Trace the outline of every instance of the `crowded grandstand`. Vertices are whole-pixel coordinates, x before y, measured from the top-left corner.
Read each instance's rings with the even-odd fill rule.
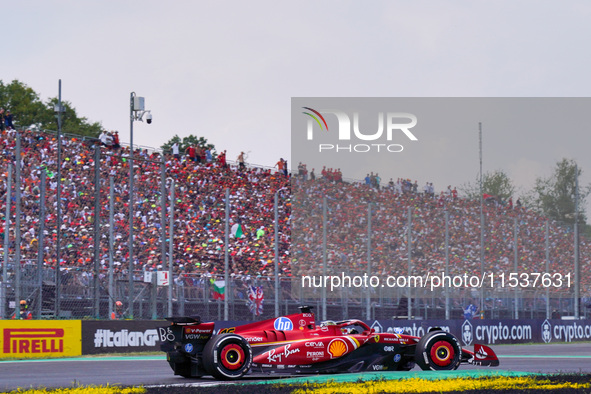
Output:
[[[163,230],[170,231],[162,218],[162,207],[169,211],[172,206],[168,189],[173,179],[177,188],[174,202],[173,281],[188,288],[224,275],[225,189],[230,192],[230,235],[228,247],[231,277],[238,281],[273,279],[275,252],[274,231],[278,225],[279,276],[288,278],[304,274],[322,274],[322,251],[319,230],[323,227],[322,204],[325,196],[328,204],[328,263],[330,271],[365,272],[367,265],[367,206],[372,203],[371,271],[381,275],[400,275],[408,272],[408,212],[411,207],[412,255],[413,272],[421,275],[442,272],[445,261],[445,212],[449,212],[449,274],[480,273],[480,201],[461,197],[452,186],[437,193],[429,182],[421,190],[417,181],[401,178],[382,185],[375,181],[343,181],[341,171],[324,169],[320,174],[310,176],[301,162],[297,173],[291,174],[284,169],[232,163],[205,154],[197,161],[187,156],[150,149],[137,149],[134,153],[134,255],[129,256],[129,148],[110,142],[70,135],[62,137],[61,200],[61,256],[57,262],[57,135],[51,132],[28,130],[21,132],[22,195],[21,210],[21,265],[37,265],[40,220],[45,220],[42,260],[46,269],[63,271],[64,283],[86,287],[94,276],[95,168],[100,172],[100,222],[99,279],[106,280],[109,264],[109,179],[114,179],[113,257],[115,278],[128,278],[129,259],[139,280],[146,271],[158,271],[170,261],[163,247]],[[545,270],[546,224],[549,228],[550,272],[572,272],[574,247],[572,230],[518,204],[505,204],[495,200],[484,205],[486,269],[497,272],[510,271],[514,265],[516,247],[520,272],[539,272]],[[16,130],[10,129],[2,132],[0,143],[3,176],[1,181],[0,212],[5,215],[8,167],[15,164]],[[47,175],[46,216],[40,219],[40,186],[42,169]],[[589,284],[589,265],[582,264],[582,294],[586,294]],[[587,261],[591,253],[587,240],[582,238],[580,244],[581,261]],[[10,254],[15,248],[15,233],[12,225],[8,235]],[[274,194],[278,196],[278,223],[274,222]],[[240,285],[233,287],[236,297],[245,298]],[[515,218],[519,227],[518,244],[514,244]],[[95,163],[95,147],[101,150],[100,163]],[[11,218],[17,209],[11,203]]]

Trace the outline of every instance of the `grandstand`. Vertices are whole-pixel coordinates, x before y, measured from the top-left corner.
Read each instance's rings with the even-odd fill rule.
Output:
[[[33,284],[38,262],[43,264],[43,291],[57,285],[62,287],[60,302],[75,315],[92,315],[93,279],[97,274],[100,283],[101,311],[97,316],[106,316],[104,304],[109,299],[131,299],[124,284],[129,278],[130,259],[138,292],[144,292],[141,282],[145,272],[159,271],[167,265],[168,220],[163,220],[162,208],[167,218],[172,204],[167,189],[173,179],[176,185],[172,251],[175,313],[204,310],[215,317],[211,280],[224,276],[225,190],[230,189],[230,227],[239,223],[242,234],[230,234],[229,251],[232,282],[227,296],[243,307],[247,284],[256,283],[266,286],[267,299],[272,299],[275,251],[273,234],[277,225],[279,232],[279,276],[290,279],[304,274],[322,274],[322,197],[328,199],[328,256],[330,272],[367,272],[367,205],[372,204],[371,258],[373,271],[381,276],[406,274],[408,270],[407,211],[412,211],[412,271],[421,275],[441,273],[445,260],[444,211],[450,214],[449,229],[450,274],[480,273],[480,203],[445,193],[425,194],[397,184],[379,189],[359,182],[342,182],[282,175],[269,168],[251,165],[242,171],[232,163],[226,167],[215,162],[199,164],[151,149],[137,149],[134,155],[134,256],[129,256],[129,148],[113,149],[99,145],[96,140],[70,136],[63,138],[62,165],[62,222],[57,224],[57,139],[54,133],[28,130],[21,132],[22,185],[21,190],[21,266],[24,277],[22,294],[34,303],[41,291]],[[524,208],[487,205],[484,212],[486,219],[485,263],[488,271],[507,272],[512,271],[516,247],[520,272],[540,272],[545,270],[545,231],[547,219]],[[574,252],[572,230],[549,221],[550,272],[571,273]],[[15,164],[16,131],[10,130],[0,136],[2,179],[0,186],[0,211],[3,216],[6,208],[7,167]],[[143,311],[142,300],[149,304],[152,294],[136,298],[140,305],[134,304],[137,316],[161,316],[165,314],[165,292],[160,290],[152,296],[159,300]],[[2,236],[8,236],[9,248],[6,252],[9,284],[14,276],[16,243],[14,221],[17,210],[12,197],[9,231]],[[373,307],[396,308],[406,293],[398,289],[373,294]],[[589,292],[589,259],[591,251],[587,240],[580,240],[582,295]],[[522,300],[522,309],[537,313],[545,309],[544,293],[533,292]],[[287,310],[302,300],[288,281],[282,281],[281,301]],[[499,316],[512,310],[507,295],[496,296],[492,288],[487,307],[499,309]],[[475,296],[470,288],[457,293],[454,299],[455,317]],[[331,305],[361,304],[354,294],[331,296]],[[573,306],[564,290],[552,308],[568,314]],[[108,290],[109,260],[112,255],[114,280],[119,284],[114,292]],[[428,308],[441,309],[441,299],[420,301],[426,316]],[[42,170],[47,174],[46,200],[40,202]],[[274,223],[274,194],[278,196],[279,221]],[[57,227],[61,233],[61,259],[57,261]],[[115,216],[109,219],[109,195],[112,191]],[[98,271],[95,267],[95,235],[99,238]],[[44,221],[44,244],[39,248],[39,227]],[[515,219],[520,230],[518,244],[514,244]],[[98,228],[94,215],[95,203],[100,213]],[[95,163],[94,148],[101,149],[99,162]],[[40,217],[41,202],[46,206],[46,217]],[[113,231],[112,249],[110,253],[109,230]],[[98,173],[99,190],[95,190],[95,177]],[[110,177],[114,182],[114,189],[109,191]]]

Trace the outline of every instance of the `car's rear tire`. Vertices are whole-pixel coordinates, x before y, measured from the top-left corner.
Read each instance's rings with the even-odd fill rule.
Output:
[[[457,339],[454,335],[443,331],[432,331],[421,338],[415,349],[415,361],[420,368],[424,370],[432,370],[436,371],[445,370],[454,370],[459,367],[461,359],[461,348]]]
[[[233,380],[238,379],[245,375],[250,369],[253,359],[251,347],[247,341],[239,335],[230,333],[215,336],[208,341],[203,351],[202,359],[204,367],[207,373],[220,380]]]

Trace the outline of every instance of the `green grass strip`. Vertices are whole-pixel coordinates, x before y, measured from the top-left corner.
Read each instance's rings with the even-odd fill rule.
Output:
[[[438,372],[434,371],[398,372],[374,372],[352,373],[333,375],[319,375],[280,379],[267,382],[273,384],[294,384],[317,383],[326,383],[328,380],[341,383],[346,382],[372,381],[375,380],[405,380],[411,378],[430,380],[443,380],[451,378],[464,378],[499,377],[517,377],[538,375],[530,372],[509,371],[503,370],[480,369],[478,370],[442,371]],[[245,382],[242,384],[257,384],[257,382]]]

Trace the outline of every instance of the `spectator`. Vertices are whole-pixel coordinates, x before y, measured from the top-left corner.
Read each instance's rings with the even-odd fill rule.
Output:
[[[174,157],[176,160],[180,160],[179,147],[179,146],[178,142],[174,142],[172,145],[172,153]]]
[[[108,140],[107,131],[105,130],[103,130],[99,136],[99,140],[102,146],[108,147]]]
[[[277,163],[276,163],[274,167],[277,167],[277,171],[282,174],[287,176],[287,161],[282,158],[281,157]]]
[[[186,149],[185,152],[191,162],[195,162],[197,161],[196,156],[196,149],[193,145],[189,145]]]
[[[119,137],[118,131],[114,131],[113,136],[112,148],[114,149],[118,149],[121,147]]]
[[[218,162],[221,168],[227,168],[226,157],[226,150],[225,150],[219,155],[218,156]]]
[[[4,108],[0,108],[0,131],[3,132],[6,130],[5,117],[5,112]]]
[[[197,164],[201,164],[202,160],[202,155],[203,151],[201,147],[198,145],[193,149],[195,149],[194,156],[195,156],[195,160]]]
[[[6,111],[5,120],[5,125],[7,130],[11,130],[14,128],[13,121],[13,116],[9,110]]]
[[[20,306],[18,314],[19,314],[18,318],[22,320],[31,320],[32,318],[32,314],[28,309],[28,303],[26,300],[22,300],[21,299],[19,307]],[[16,312],[12,315],[12,319],[16,319],[17,317],[17,312]]]
[[[243,150],[238,157],[237,160],[239,164],[239,170],[241,171],[245,169],[245,165],[244,160],[245,162],[244,154]]]
[[[119,300],[115,302],[115,310],[112,312],[111,316],[111,320],[122,320],[124,317],[123,303]]]

